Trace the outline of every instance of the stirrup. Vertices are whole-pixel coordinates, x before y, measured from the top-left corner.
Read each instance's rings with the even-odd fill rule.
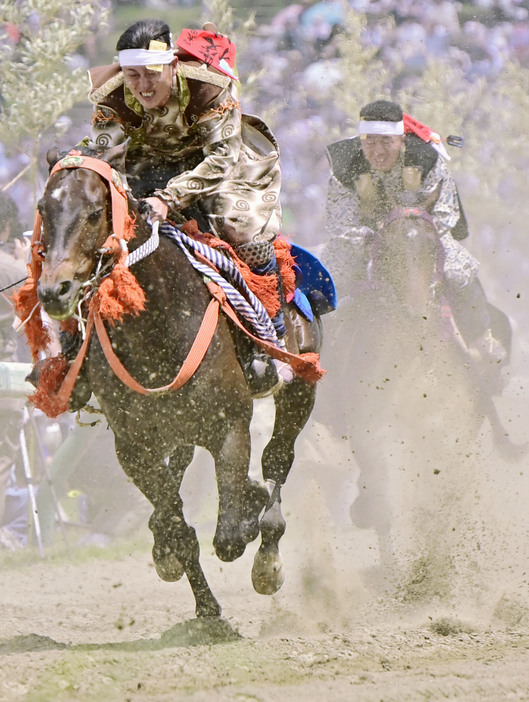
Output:
[[[277,359],[273,359],[274,364],[276,367],[277,372],[280,378],[286,383],[291,382],[294,378],[294,372],[292,368],[288,363],[281,361]]]
[[[268,354],[260,353],[255,355],[253,359],[245,366],[245,376],[247,380],[248,386],[253,399],[259,399],[270,396],[279,390],[283,383],[283,378],[278,372],[273,359]]]
[[[501,342],[497,338],[493,336],[491,329],[487,329],[477,340],[473,341],[469,348],[469,352],[472,358],[479,363],[486,364],[500,364],[507,359],[507,353]]]

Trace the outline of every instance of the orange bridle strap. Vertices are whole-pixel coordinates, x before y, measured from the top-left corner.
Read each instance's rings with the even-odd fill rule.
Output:
[[[222,297],[226,297],[221,287],[214,284],[219,289],[211,290],[212,298],[207,307],[201,324],[191,348],[186,357],[183,364],[174,380],[167,385],[155,388],[146,388],[134,379],[126,369],[115,353],[102,318],[97,311],[92,312],[98,338],[108,363],[115,374],[127,387],[141,394],[162,394],[180,389],[193,375],[200,365],[208,349],[218,324],[219,312],[222,303]]]
[[[180,389],[193,375],[200,365],[208,349],[218,324],[219,314],[221,309],[244,333],[265,350],[274,358],[290,364],[294,371],[307,381],[313,383],[320,379],[324,372],[320,367],[314,354],[295,354],[279,348],[272,343],[261,339],[251,334],[242,324],[229,303],[225,292],[215,281],[208,281],[207,285],[211,298],[198,332],[190,350],[179,372],[172,382],[164,386],[153,388],[146,388],[135,380],[125,368],[115,353],[103,321],[97,311],[92,312],[89,320],[93,318],[98,338],[108,363],[117,377],[129,388],[141,394],[162,394]]]
[[[72,151],[65,157],[57,162],[50,172],[50,177],[58,171],[66,169],[81,168],[93,171],[99,175],[108,183],[111,195],[112,211],[112,223],[114,235],[119,238],[130,239],[130,227],[127,226],[130,216],[128,210],[128,200],[127,195],[122,185],[120,177],[114,169],[108,163],[97,158],[81,155],[80,152]]]
[[[87,156],[83,156],[80,152],[73,150],[66,156],[58,161],[50,171],[49,178],[55,173],[61,170],[79,168],[85,168],[98,174],[108,183],[111,195],[112,211],[112,222],[114,235],[118,238],[129,240],[133,234],[132,221],[128,211],[128,199],[119,175],[109,164],[102,160]],[[39,280],[42,269],[42,258],[41,254],[43,250],[41,238],[42,220],[39,210],[36,212],[34,227],[31,245],[32,251],[30,267],[33,279],[35,283]]]

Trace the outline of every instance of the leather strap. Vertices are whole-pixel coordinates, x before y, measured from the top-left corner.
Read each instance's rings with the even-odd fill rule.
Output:
[[[218,324],[219,310],[221,305],[218,294],[211,299],[194,342],[178,374],[170,384],[155,388],[146,388],[132,377],[115,353],[103,321],[98,312],[94,312],[93,317],[98,338],[108,363],[118,378],[129,388],[141,394],[161,394],[180,389],[193,375],[201,363],[208,349]],[[219,289],[224,297],[226,296],[219,286]]]

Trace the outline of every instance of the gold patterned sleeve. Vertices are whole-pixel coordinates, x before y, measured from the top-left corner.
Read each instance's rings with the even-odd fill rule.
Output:
[[[90,136],[92,142],[105,148],[114,146],[121,143],[125,140],[125,135],[122,122],[117,114],[112,108],[101,105],[95,105],[91,123],[91,131]]]
[[[347,236],[351,231],[363,224],[360,219],[359,210],[359,199],[355,189],[347,188],[339,182],[336,177],[332,174],[328,185],[325,218],[325,229],[328,237],[337,236]]]
[[[196,139],[202,146],[203,160],[194,168],[172,178],[164,189],[155,192],[155,194],[178,209],[187,207],[197,200],[213,194],[230,173],[238,162],[242,144],[241,125],[241,114],[238,103],[229,98],[224,102],[211,109],[201,116],[192,128],[196,135]]]
[[[455,181],[443,159],[439,157],[437,163],[427,176],[421,189],[424,193],[431,193],[438,189],[439,193],[432,211],[432,215],[440,237],[449,232],[457,223],[460,216],[460,212]]]

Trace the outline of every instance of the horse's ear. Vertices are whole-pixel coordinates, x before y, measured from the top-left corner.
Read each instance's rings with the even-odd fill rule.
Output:
[[[54,145],[55,146],[50,147],[47,152],[46,157],[48,163],[50,171],[60,158],[61,157],[61,153],[58,146]]]
[[[131,139],[129,137],[122,143],[106,149],[102,155],[103,160],[107,162],[117,171],[124,174],[126,170],[125,165],[126,156]]]

